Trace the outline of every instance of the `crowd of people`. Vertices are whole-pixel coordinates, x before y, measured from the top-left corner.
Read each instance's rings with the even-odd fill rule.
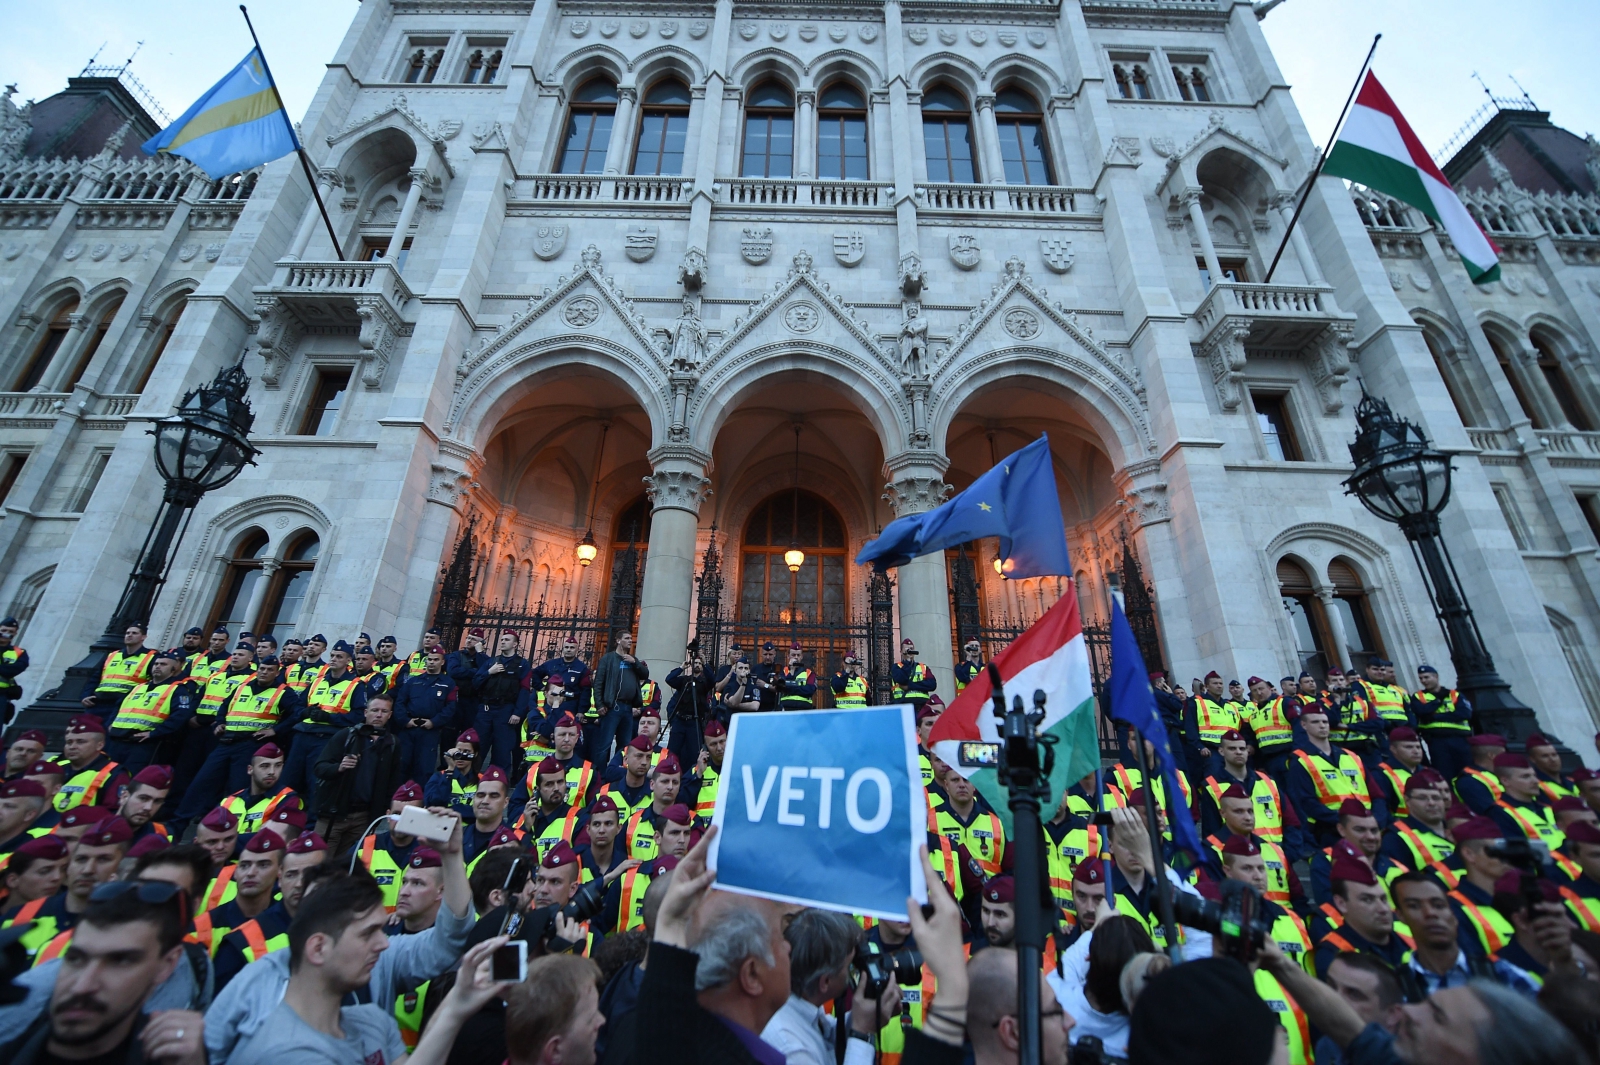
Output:
[[[817,673],[801,647],[734,648],[708,663],[694,644],[658,687],[625,632],[591,665],[571,639],[538,664],[515,632],[470,632],[449,652],[432,631],[404,658],[393,637],[332,642],[191,629],[178,649],[149,650],[142,627],[129,626],[52,754],[44,732],[11,729],[0,800],[0,1061],[347,1063],[755,1062],[790,1065],[1015,1062],[1022,1035],[1015,945],[1018,900],[1050,900],[1041,988],[1045,1061],[1369,1063],[1600,1063],[1600,773],[1564,771],[1560,752],[1537,733],[1520,744],[1475,731],[1472,707],[1425,666],[1413,691],[1379,658],[1361,673],[1228,683],[1215,672],[1182,690],[1152,673],[1157,703],[1174,737],[1180,796],[1140,772],[1158,756],[1149,743],[1057,795],[1042,838],[1049,883],[1018,890],[1007,823],[927,742],[944,705],[909,639],[892,671],[892,699],[914,706],[926,803],[928,902],[889,922],[716,892],[705,862],[732,714],[867,705],[873,693],[853,656],[831,676]],[[1167,923],[1158,879],[1191,916],[1250,897],[1255,915],[1245,931],[1203,917]],[[28,662],[11,619],[0,622],[0,704],[14,697]],[[1174,848],[1170,820],[1183,809],[1200,825],[1204,855]],[[958,692],[985,666],[974,641],[951,677]],[[1158,856],[1147,823],[1152,815],[1166,836]]]

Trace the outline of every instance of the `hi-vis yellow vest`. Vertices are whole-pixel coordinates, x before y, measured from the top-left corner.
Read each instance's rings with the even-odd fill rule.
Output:
[[[112,729],[139,731],[150,731],[166,721],[171,712],[173,698],[183,680],[173,680],[162,684],[140,683],[128,692],[111,724]]]
[[[101,678],[95,689],[96,693],[122,694],[148,679],[150,666],[156,654],[151,650],[142,650],[136,654],[129,656],[120,651],[114,651],[108,654],[102,667]]]
[[[254,670],[230,674],[225,669],[212,674],[205,683],[203,695],[196,716],[207,717],[214,717],[233,695],[240,686],[255,677]]]

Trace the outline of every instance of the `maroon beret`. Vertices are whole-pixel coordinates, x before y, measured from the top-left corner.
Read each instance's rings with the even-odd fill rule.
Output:
[[[59,822],[59,827],[75,827],[81,825],[95,825],[115,817],[115,812],[105,807],[80,805],[71,809],[63,814]]]
[[[211,810],[200,822],[201,826],[214,831],[231,831],[236,829],[238,825],[238,818],[228,810],[220,806]]]
[[[1527,737],[1524,744],[1525,749],[1531,749],[1537,747],[1553,746],[1555,745],[1540,732],[1534,732]]]
[[[269,742],[257,748],[252,754],[252,758],[256,758],[275,759],[284,757],[284,751],[275,743]]]
[[[429,848],[419,848],[414,853],[408,865],[412,869],[430,868],[442,868],[442,858],[439,852]]]
[[[134,831],[126,821],[118,816],[105,819],[81,837],[79,845],[92,847],[115,846],[130,843]]]
[[[1493,840],[1503,838],[1505,833],[1493,820],[1484,816],[1475,816],[1454,828],[1451,833],[1457,845],[1470,840]]]
[[[653,749],[650,741],[642,735],[637,735],[625,745],[629,748],[647,753]]]
[[[1525,755],[1511,752],[1506,752],[1495,756],[1493,760],[1494,769],[1507,768],[1532,768],[1531,763]]]
[[[23,732],[13,737],[12,743],[23,742],[32,742],[40,744],[42,746],[47,746],[49,741],[46,733],[41,730],[32,729]]]
[[[469,743],[475,746],[480,744],[481,740],[479,734],[473,729],[468,729],[458,734],[456,743]]]
[[[24,855],[51,861],[65,858],[69,852],[67,841],[56,835],[45,835],[31,839],[14,850],[14,855]]]
[[[708,722],[703,731],[703,737],[708,738],[716,736],[725,736],[727,733],[727,727],[719,720],[714,719]]]
[[[671,775],[680,774],[682,770],[677,757],[669,752],[662,756],[655,768],[655,774],[660,775]]]
[[[423,789],[415,782],[407,779],[393,794],[390,801],[407,802],[413,802],[420,801],[423,796]]]
[[[1015,898],[1015,885],[1013,877],[1009,875],[998,875],[988,880],[983,887],[983,898],[992,903],[1013,903]]]
[[[1486,733],[1472,736],[1468,739],[1469,746],[1480,747],[1506,747],[1507,743],[1504,737],[1498,734]]]
[[[45,798],[47,794],[46,789],[35,780],[23,777],[6,784],[0,792],[0,797],[8,798],[29,797]]]
[[[480,784],[494,782],[509,783],[509,779],[504,769],[496,765],[490,765],[483,770],[480,775]]]
[[[1076,883],[1091,885],[1103,884],[1105,880],[1101,861],[1091,859],[1082,861],[1075,868],[1072,879]]]
[[[158,833],[152,832],[137,841],[125,856],[129,858],[139,858],[147,854],[165,850],[172,846],[171,842],[165,837]]]
[[[1237,856],[1252,856],[1261,854],[1259,846],[1252,837],[1234,835],[1222,846],[1222,853]]]
[[[131,785],[147,785],[157,790],[167,790],[171,788],[173,781],[173,772],[169,767],[161,765],[148,765],[132,778]]]
[[[565,712],[555,723],[554,728],[578,728],[579,724],[578,719],[570,712]]]
[[[286,843],[277,832],[259,831],[253,834],[244,848],[245,852],[255,854],[267,854],[286,850]]]
[[[1364,862],[1342,855],[1333,862],[1330,873],[1330,881],[1347,881],[1375,887],[1378,881],[1373,869]]]
[[[103,721],[97,716],[86,714],[81,714],[70,719],[66,730],[68,734],[97,733],[102,735],[106,734],[106,728]]]
[[[662,855],[641,867],[641,871],[647,876],[653,879],[663,875],[675,869],[680,861],[675,855]]]
[[[1357,798],[1346,798],[1339,807],[1338,816],[1342,818],[1347,817],[1368,817],[1372,815],[1370,809]]]
[[[553,869],[576,864],[578,860],[577,855],[566,841],[560,840],[548,851],[541,863],[542,868]]]
[[[1388,735],[1391,742],[1396,741],[1417,741],[1419,737],[1416,731],[1408,726],[1397,726],[1390,731]]]
[[[66,776],[66,766],[52,759],[42,759],[29,767],[25,774],[27,776],[42,776],[49,775]]]
[[[1587,844],[1600,844],[1600,827],[1586,820],[1579,820],[1566,827],[1564,831],[1568,842],[1573,842]]]
[[[693,820],[689,808],[684,803],[676,803],[663,810],[663,817],[668,821],[681,826],[691,825]]]
[[[286,848],[287,853],[294,854],[303,854],[328,851],[329,847],[326,841],[319,835],[313,831],[303,833],[287,843]]]
[[[592,803],[589,811],[591,817],[603,813],[620,813],[619,808],[612,796],[608,793],[600,796]]]

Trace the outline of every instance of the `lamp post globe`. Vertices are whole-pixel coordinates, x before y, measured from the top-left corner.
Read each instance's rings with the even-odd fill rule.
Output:
[[[109,653],[124,649],[124,633],[132,623],[145,628],[165,579],[169,556],[187,514],[207,492],[233,481],[259,452],[247,439],[255,417],[246,395],[251,382],[240,364],[221,370],[212,382],[187,392],[174,414],[156,420],[149,433],[155,437],[155,465],[164,482],[163,498],[142,549],[104,632],[92,645],[85,659],[68,668],[60,685],[48,691],[18,716],[17,727],[41,727],[52,733],[64,729],[68,717],[84,710],[81,698],[94,692],[92,685]]]
[[[1514,696],[1508,683],[1499,676],[1474,617],[1441,534],[1440,515],[1450,499],[1452,471],[1450,457],[1432,446],[1420,427],[1396,415],[1386,401],[1364,394],[1357,409],[1358,435],[1349,448],[1355,471],[1342,483],[1372,514],[1399,527],[1411,545],[1450,651],[1458,690],[1473,705],[1478,732],[1497,732],[1518,743],[1539,727],[1533,711]]]

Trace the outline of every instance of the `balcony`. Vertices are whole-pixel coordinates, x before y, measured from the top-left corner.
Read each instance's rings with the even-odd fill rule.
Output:
[[[412,323],[406,317],[407,306],[415,297],[391,262],[324,262],[279,260],[270,283],[255,289],[256,310],[260,320],[255,339],[266,366],[261,378],[268,389],[277,387],[280,372],[292,355],[298,336],[306,332],[358,335],[363,361],[362,380],[370,390],[379,388],[396,338],[410,333]]]
[[[1093,214],[1098,212],[1098,204],[1091,190],[1060,186],[1028,185],[998,185],[947,183],[918,183],[915,194],[920,211],[945,211],[967,213],[996,213],[1042,215]]]
[[[1326,414],[1337,413],[1343,406],[1341,388],[1349,373],[1348,341],[1353,334],[1354,316],[1341,311],[1334,301],[1332,288],[1324,286],[1280,285],[1227,282],[1215,284],[1193,314],[1192,338],[1199,352],[1209,362],[1223,410],[1234,411],[1242,404],[1244,372],[1248,355],[1309,358],[1313,379]]]

